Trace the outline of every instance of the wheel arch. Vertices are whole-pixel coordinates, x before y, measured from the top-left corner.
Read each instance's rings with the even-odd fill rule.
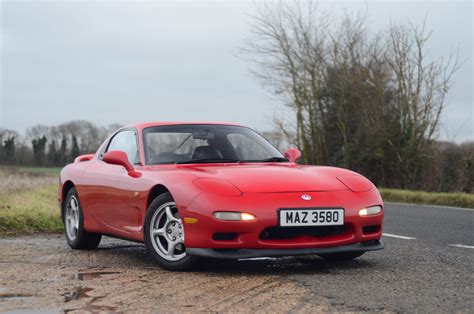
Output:
[[[69,191],[73,188],[75,188],[75,187],[74,183],[70,180],[67,180],[63,185],[61,193],[61,217],[63,220],[64,216],[64,206],[66,197]]]
[[[153,186],[148,194],[147,200],[146,209],[148,212],[148,208],[155,198],[162,194],[166,193],[170,193],[171,194],[170,190],[165,186],[162,184],[158,184],[154,186]]]

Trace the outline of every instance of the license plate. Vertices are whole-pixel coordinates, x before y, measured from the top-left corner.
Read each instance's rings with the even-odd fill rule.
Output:
[[[279,224],[284,227],[287,226],[321,226],[344,225],[344,209],[331,209],[319,208],[317,209],[279,209]]]

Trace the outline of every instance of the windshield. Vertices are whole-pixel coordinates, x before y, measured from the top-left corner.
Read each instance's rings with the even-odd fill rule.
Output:
[[[208,163],[229,162],[255,162],[276,161],[286,162],[287,160],[281,153],[256,132],[248,128],[244,127],[221,125],[174,125],[170,126],[160,126],[143,129],[143,139],[145,151],[145,159],[147,165],[183,163],[195,163],[204,162]]]

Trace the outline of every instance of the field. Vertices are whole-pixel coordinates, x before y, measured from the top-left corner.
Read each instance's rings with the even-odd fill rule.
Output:
[[[57,201],[58,176],[59,168],[40,168],[0,167],[0,235],[10,235],[43,232],[61,232],[63,227],[60,217],[59,207]],[[432,205],[438,205],[474,208],[474,195],[465,193],[434,193],[388,189],[380,189],[384,201]]]
[[[47,232],[58,232],[62,230],[62,225],[57,199],[58,177],[59,169],[55,168],[24,168],[2,167],[0,170],[0,234],[7,235],[22,233]]]
[[[30,189],[34,189],[58,183],[59,168],[42,168],[10,167],[4,167],[0,167],[0,196],[19,191],[24,191]]]

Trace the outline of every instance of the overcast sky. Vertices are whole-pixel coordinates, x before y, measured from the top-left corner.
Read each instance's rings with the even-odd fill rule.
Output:
[[[75,119],[85,119],[100,125],[141,121],[226,121],[240,123],[261,130],[272,129],[270,120],[282,105],[278,99],[266,92],[249,72],[248,64],[235,56],[249,32],[248,17],[255,9],[251,1],[167,1],[144,2],[130,1],[1,1],[1,54],[0,127],[22,131],[35,124],[52,125]],[[467,61],[454,78],[454,85],[448,98],[440,133],[441,139],[474,140],[473,77],[473,6],[471,1],[458,2],[454,1],[401,1],[393,2],[379,1],[343,2],[327,1],[319,4],[323,10],[345,11],[366,10],[369,17],[369,28],[376,30],[383,28],[390,19],[404,24],[408,19],[419,24],[427,15],[427,28],[434,30],[428,47],[434,57],[448,56],[450,48],[460,46],[461,57]]]

